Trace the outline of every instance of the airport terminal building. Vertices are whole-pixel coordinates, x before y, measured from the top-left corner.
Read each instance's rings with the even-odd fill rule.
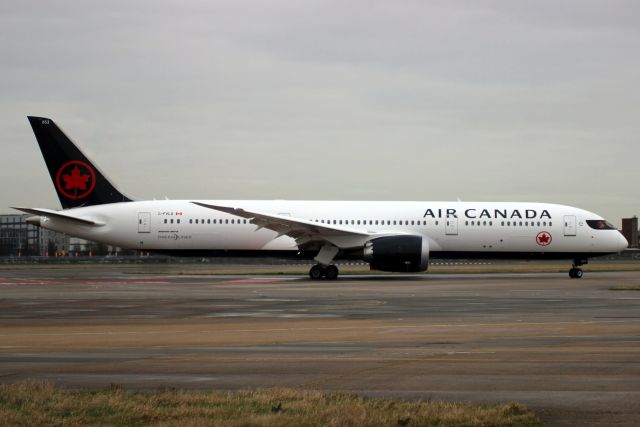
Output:
[[[622,218],[622,228],[621,232],[629,243],[629,248],[639,248],[639,239],[638,218],[639,217],[635,216],[631,218]]]
[[[65,234],[49,230],[26,223],[26,219],[31,215],[21,214],[0,215],[0,257],[33,257],[89,255],[95,254],[100,255],[109,251],[108,247],[81,239],[71,237]]]
[[[70,237],[64,234],[47,230],[31,224],[27,224],[25,220],[30,215],[12,214],[7,215],[0,215],[0,256],[18,257],[25,256],[53,256],[65,254],[69,250],[70,244]]]

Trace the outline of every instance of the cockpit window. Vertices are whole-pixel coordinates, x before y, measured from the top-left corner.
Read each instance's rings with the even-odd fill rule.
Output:
[[[615,230],[617,228],[616,227],[612,225],[612,224],[605,220],[586,220],[586,222],[591,228],[601,230],[611,230],[611,229]]]

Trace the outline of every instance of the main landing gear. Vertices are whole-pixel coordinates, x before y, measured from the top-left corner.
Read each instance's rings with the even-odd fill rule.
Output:
[[[318,263],[311,268],[309,272],[309,277],[313,280],[321,280],[319,279],[333,280],[337,279],[339,273],[338,269],[334,264],[330,264],[335,257],[339,253],[339,248],[334,245],[326,242],[320,249],[317,256],[313,259]]]
[[[569,271],[569,277],[573,279],[579,279],[583,277],[583,272],[581,268],[578,268],[581,266],[585,264],[587,264],[588,260],[584,259],[583,260],[579,259],[575,259],[573,263],[572,267]]]
[[[313,280],[319,280],[323,279],[330,280],[336,280],[338,276],[339,272],[338,268],[334,264],[323,266],[325,265],[317,264],[310,268],[309,277]]]

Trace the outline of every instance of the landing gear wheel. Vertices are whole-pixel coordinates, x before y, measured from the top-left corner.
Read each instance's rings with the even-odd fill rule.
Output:
[[[328,280],[336,280],[338,276],[339,272],[338,268],[334,265],[330,265],[326,267],[325,272],[325,278]]]
[[[309,277],[313,280],[320,280],[325,274],[324,268],[321,265],[317,264],[312,267],[311,268],[309,272]]]
[[[579,268],[574,268],[576,267],[569,269],[569,274],[570,278],[575,278],[579,279],[582,278],[583,274],[583,271]]]

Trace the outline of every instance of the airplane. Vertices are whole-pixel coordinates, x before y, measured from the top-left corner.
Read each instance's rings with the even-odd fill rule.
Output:
[[[508,259],[573,260],[568,276],[575,279],[584,276],[581,267],[589,258],[622,252],[629,244],[613,225],[597,214],[574,207],[548,203],[415,201],[213,200],[132,200],[117,189],[50,118],[28,116],[29,120],[45,161],[63,210],[21,207],[13,208],[29,214],[28,223],[92,241],[134,250],[179,256],[272,256],[316,261],[309,271],[310,279],[335,280],[340,272],[334,262],[340,260],[358,260],[367,262],[372,270],[411,273],[427,271],[430,259]]]

